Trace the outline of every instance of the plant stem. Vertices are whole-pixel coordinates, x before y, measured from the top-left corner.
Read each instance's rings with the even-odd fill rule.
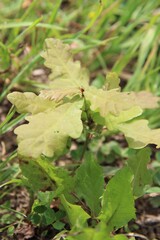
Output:
[[[91,133],[87,132],[86,137],[86,139],[84,143],[83,149],[80,160],[82,162],[86,151],[89,143],[90,138],[90,134]]]
[[[80,158],[80,162],[82,162],[86,151],[88,146],[91,134],[90,133],[91,125],[91,121],[92,121],[88,111],[87,103],[85,98],[83,95],[84,99],[84,106],[85,110],[84,110],[86,113],[87,118],[86,131],[86,137],[83,148],[82,153]],[[83,125],[85,126],[85,124]],[[85,127],[83,128],[85,129]]]

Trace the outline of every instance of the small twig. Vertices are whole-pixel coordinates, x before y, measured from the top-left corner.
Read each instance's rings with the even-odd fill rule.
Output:
[[[34,194],[30,189],[29,194],[30,198],[29,199],[29,203],[28,214],[30,214],[32,210],[32,208],[34,201]]]
[[[126,236],[131,237],[138,237],[142,239],[149,240],[146,236],[142,235],[143,234],[133,233],[132,232],[130,233],[125,234]]]
[[[78,200],[86,211],[89,211],[88,207],[86,206],[84,202],[80,199],[78,197],[74,192],[70,193]]]

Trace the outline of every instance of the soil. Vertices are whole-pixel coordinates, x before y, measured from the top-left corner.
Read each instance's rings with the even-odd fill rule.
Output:
[[[144,240],[142,239],[151,240],[160,240],[160,208],[154,208],[150,202],[151,196],[148,195],[139,199],[136,201],[137,217],[136,221],[131,221],[129,224],[126,236],[130,237],[134,236],[136,240]],[[27,239],[34,240],[51,240],[58,232],[53,227],[49,226],[46,228],[38,228],[32,225],[29,221],[25,220],[21,222],[17,220],[13,223],[15,228],[13,236],[9,237],[7,231],[3,231],[0,235],[0,239],[5,240],[13,240],[11,239],[19,240],[23,240]],[[27,215],[30,208],[29,203],[30,203],[29,199],[29,195],[26,189],[20,187],[16,187],[0,202],[2,205],[5,201],[10,200],[11,204],[11,208],[26,215]],[[126,233],[126,229],[122,229],[117,232]],[[45,237],[43,235],[46,229],[48,233]],[[0,228],[5,227],[0,222]],[[4,213],[0,213],[0,218],[1,218]],[[14,213],[7,212],[12,215],[16,214]],[[4,190],[9,190],[10,192],[10,188]]]

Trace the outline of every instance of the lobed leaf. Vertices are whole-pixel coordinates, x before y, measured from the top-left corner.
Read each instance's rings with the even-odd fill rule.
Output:
[[[105,117],[110,113],[114,115],[118,115],[121,111],[126,110],[127,110],[131,107],[137,105],[130,98],[128,93],[122,93],[120,92],[116,89],[108,90],[110,91],[105,91],[101,89],[96,89],[98,88],[91,86],[88,90],[84,92],[84,95],[86,98],[90,103],[90,107],[92,111],[96,112],[96,111],[101,113],[99,114],[103,117]]]
[[[86,99],[90,104],[90,108],[92,112],[92,117],[95,122],[102,125],[106,125],[109,130],[115,130],[119,129],[118,124],[127,122],[128,121],[142,114],[143,112],[143,108],[152,108],[157,107],[158,97],[154,97],[151,93],[144,92],[136,93],[130,92],[132,93],[120,92],[118,88],[116,89],[112,89],[107,91],[93,87],[89,87],[84,93],[84,95]]]
[[[123,123],[133,119],[134,118],[142,114],[142,110],[139,106],[135,106],[127,110],[123,111],[117,116],[116,116],[112,114],[108,114],[108,115],[105,119],[105,124],[109,130],[116,130],[118,129],[118,125],[121,123]]]
[[[121,170],[117,172],[115,176],[110,180],[103,195],[102,202],[102,211],[100,215],[100,219],[106,223],[109,230],[109,231],[113,231],[113,229],[117,229],[125,225],[133,218],[135,218],[134,197],[133,198],[131,183],[133,175],[128,167],[126,167]]]
[[[39,113],[35,115],[26,117],[26,120],[30,123],[24,124],[14,130],[17,135],[18,143],[18,151],[20,155],[36,158],[43,154],[49,157],[60,155],[65,149],[68,137],[77,138],[81,135],[82,129],[83,128],[81,120],[81,108],[83,104],[83,100],[73,102],[69,103],[66,103],[58,107],[52,112],[50,108],[48,111]]]
[[[35,114],[46,111],[49,109],[54,109],[56,104],[52,101],[52,102],[46,99],[44,99],[31,92],[27,92],[23,93],[19,92],[15,92],[8,94],[8,96],[7,97],[10,102],[16,106],[17,112],[22,113],[30,113]]]
[[[156,108],[160,105],[158,103],[160,98],[156,96],[155,96],[151,93],[146,91],[142,91],[140,92],[132,92],[130,93],[134,96],[132,97],[135,97],[137,104],[143,109],[149,109]]]
[[[139,149],[144,147],[148,145],[149,144],[156,144],[158,149],[160,146],[160,129],[153,129],[153,130],[148,127],[148,121],[146,120],[138,120],[130,123],[127,123],[119,124],[119,130],[123,132],[126,138],[128,143],[131,148]]]
[[[84,92],[84,94],[86,98],[90,103],[90,107],[93,113],[93,119],[95,119],[94,116],[95,112],[99,112],[100,116],[104,119],[105,123],[104,123],[111,131],[115,128],[117,128],[117,124],[123,122],[125,122],[142,114],[142,110],[137,104],[134,97],[128,93],[120,93],[118,89],[114,89],[107,91],[101,90],[103,89],[98,89],[94,87],[89,87],[91,88]]]
[[[64,98],[65,96],[69,96],[68,95],[73,97],[74,96],[78,94],[82,94],[81,93],[80,89],[76,88],[70,88],[72,89],[68,88],[69,89],[65,88],[67,89],[61,89],[47,90],[43,90],[41,91],[39,96],[45,99],[54,100],[57,102]]]
[[[79,61],[73,61],[73,59],[69,45],[63,44],[60,40],[54,39],[46,39],[45,44],[45,50],[41,55],[45,60],[45,65],[49,68],[51,69],[50,79],[55,81],[53,81],[50,85],[51,90],[52,88],[52,97],[50,97],[51,92],[47,93],[47,90],[41,94],[47,98],[49,93],[49,98],[51,98],[57,100],[57,101],[67,95],[80,94],[81,92],[81,88],[84,88],[83,89],[88,87],[89,77],[88,79],[88,74],[85,69],[82,69]]]
[[[129,92],[131,93],[125,92],[120,92],[119,89],[112,89],[107,91],[100,89],[98,89],[92,86],[84,92],[84,95],[88,101],[89,101],[91,106],[90,107],[92,111],[98,111],[102,117],[106,117],[110,113],[116,116],[117,116],[123,111],[129,110],[131,108],[137,106],[141,108],[141,109],[146,108],[152,108],[157,107],[157,102],[159,98],[158,97],[154,97],[151,93],[143,92],[137,93]],[[150,100],[150,104],[148,103]]]

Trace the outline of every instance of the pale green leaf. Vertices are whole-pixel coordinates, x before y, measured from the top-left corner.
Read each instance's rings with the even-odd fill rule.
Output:
[[[146,120],[139,120],[129,123],[127,123],[119,124],[118,129],[123,132],[126,138],[128,143],[131,148],[139,149],[144,147],[149,144],[156,144],[158,149],[160,146],[160,129],[150,129],[148,126],[148,121]]]
[[[132,92],[130,93],[134,96],[132,97],[135,97],[137,103],[140,107],[144,109],[148,109],[157,108],[158,106],[158,102],[160,98],[156,96],[155,96],[151,93],[146,91],[143,91],[139,92]]]
[[[78,196],[83,198],[91,210],[91,211],[93,215],[97,215],[99,213],[100,209],[100,197],[102,196],[104,187],[104,178],[102,168],[98,165],[93,156],[89,153],[85,154],[85,159],[81,166],[77,170],[75,179],[76,183],[76,188]]]
[[[50,84],[50,88],[53,89],[52,92],[52,98],[58,100],[62,98],[67,95],[72,95],[77,93],[79,94],[81,93],[81,89],[84,89],[88,87],[89,78],[87,73],[86,70],[82,69],[79,61],[73,61],[73,57],[69,45],[63,44],[62,41],[55,39],[46,39],[45,43],[46,43],[45,50],[42,54],[42,57],[46,58],[45,59],[45,65],[49,68],[50,68],[52,72],[50,75],[50,79],[55,81]],[[46,89],[45,93],[41,93],[47,97],[47,91]]]
[[[103,195],[102,202],[102,211],[100,215],[100,219],[106,223],[110,231],[114,230],[112,229],[117,229],[125,225],[133,218],[135,218],[134,197],[133,198],[131,183],[133,176],[129,168],[127,167],[126,167],[121,170],[117,172],[115,176],[110,180]]]
[[[80,207],[82,206],[72,204],[67,201],[63,195],[61,195],[60,199],[63,206],[66,212],[70,223],[72,228],[74,227],[76,229],[80,230],[84,227],[87,226],[87,222],[86,221],[91,217]]]
[[[118,116],[116,116],[112,114],[108,114],[108,115],[105,119],[105,124],[109,130],[114,130],[118,129],[118,124],[126,122],[133,119],[134,118],[142,114],[142,109],[138,106],[134,106],[127,110],[123,111],[122,110]]]
[[[90,104],[90,108],[92,112],[92,116],[94,121],[99,124],[106,125],[109,130],[117,130],[118,128],[117,124],[126,122],[142,114],[143,110],[143,108],[153,108],[157,106],[157,104],[158,98],[153,96],[152,94],[146,92],[134,93],[120,92],[119,89],[112,89],[107,91],[93,87],[91,87],[84,91],[84,95],[86,99]]]
[[[31,92],[27,92],[23,93],[19,92],[14,92],[9,94],[8,94],[7,98],[15,106],[17,110],[17,112],[22,113],[30,113],[35,114],[41,112],[43,112],[49,109],[54,109],[55,107],[55,103],[46,99],[44,99]]]
[[[64,98],[64,97],[70,95],[68,96],[73,96],[77,94],[81,94],[81,93],[80,89],[74,88],[70,88],[72,89],[68,88],[68,90],[66,87],[65,89],[61,89],[47,90],[43,90],[41,91],[39,96],[45,99],[54,100],[57,102]]]
[[[123,111],[127,110],[135,106],[137,106],[137,102],[136,104],[135,99],[130,93],[123,93],[116,89],[108,90],[110,91],[105,91],[101,89],[98,89],[94,87],[90,87],[89,89],[84,92],[84,95],[91,105],[90,107],[92,111],[99,112],[102,117],[105,117],[110,113],[117,116]]]
[[[131,92],[130,94],[135,100],[138,106],[139,105],[141,108],[146,109],[144,108],[149,109],[158,107],[158,105],[159,97],[155,96],[151,93],[146,91],[143,91],[139,92]],[[104,86],[104,90],[109,90],[119,88],[120,80],[118,76],[115,72],[109,72],[106,77],[106,82]]]
[[[114,89],[109,91],[105,91],[101,89],[98,89],[94,87],[90,87],[89,89],[84,92],[84,94],[86,98],[90,103],[90,107],[93,113],[93,118],[96,122],[100,124],[101,123],[105,125],[112,131],[115,127],[117,130],[117,124],[123,122],[125,122],[142,114],[142,109],[137,104],[134,96],[129,94],[130,93],[122,93],[118,91],[120,90]],[[97,112],[100,116],[98,117]]]
[[[139,106],[135,106],[127,110],[123,111],[118,115],[117,116],[110,113],[108,113],[108,114],[105,118],[101,116],[100,115],[98,112],[91,112],[92,120],[93,118],[94,122],[98,123],[98,124],[106,126],[107,128],[108,129],[112,131],[113,130],[118,130],[118,125],[121,123],[123,123],[133,119],[134,118],[142,114],[143,111],[142,110]]]
[[[151,183],[151,175],[147,168],[147,164],[149,163],[150,159],[151,152],[149,148],[146,148],[138,151],[134,150],[130,151],[128,162],[128,165],[132,171],[134,175],[134,178],[132,183],[133,187],[133,192],[134,196],[139,197],[144,194],[144,189],[145,185],[147,185]]]
[[[120,82],[120,78],[118,76],[115,72],[109,72],[108,74],[107,72],[106,80],[105,84],[104,89],[107,90],[118,88],[120,88],[119,86]]]
[[[46,112],[42,112],[32,116],[26,117],[26,120],[30,123],[21,125],[20,127],[16,128],[15,132],[18,136],[18,151],[20,155],[36,158],[43,154],[49,157],[60,155],[65,149],[68,137],[74,138],[78,138],[81,134],[83,126],[81,120],[81,108],[83,104],[83,101],[76,101],[72,102],[66,103],[58,107],[53,111],[49,110]]]

